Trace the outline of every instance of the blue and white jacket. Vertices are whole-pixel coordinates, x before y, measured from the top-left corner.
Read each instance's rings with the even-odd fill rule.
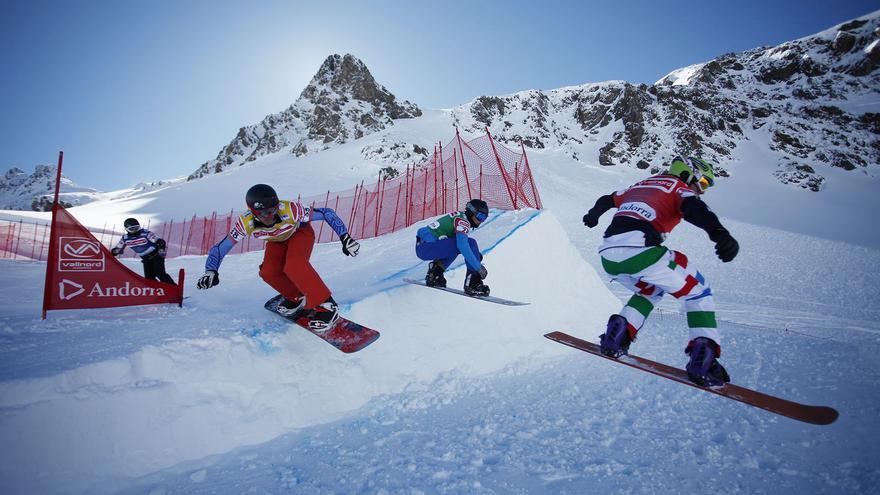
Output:
[[[111,252],[115,255],[120,255],[127,246],[142,258],[152,254],[158,250],[164,248],[165,242],[152,232],[146,229],[141,229],[140,233],[133,235],[125,233]]]

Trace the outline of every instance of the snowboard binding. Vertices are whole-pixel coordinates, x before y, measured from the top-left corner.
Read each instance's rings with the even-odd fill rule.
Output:
[[[275,311],[289,319],[296,320],[303,318],[307,320],[307,327],[311,330],[318,332],[323,332],[333,328],[340,317],[337,304],[332,297],[323,303],[311,309],[304,309],[305,298],[303,297],[294,301],[290,301],[286,299],[280,303]]]
[[[444,274],[445,267],[443,265],[440,261],[431,261],[429,265],[428,271],[425,278],[425,284],[430,287],[436,287],[445,288],[447,284]]]
[[[483,283],[483,280],[479,273],[468,270],[465,279],[463,291],[469,296],[473,296],[482,297],[489,296],[490,292],[490,287]]]
[[[338,307],[335,301],[331,296],[328,300],[309,311],[305,315],[309,320],[308,325],[309,329],[320,332],[326,331],[332,328],[339,318]]]
[[[287,317],[295,315],[303,309],[305,302],[305,297],[301,296],[293,300],[291,300],[286,298],[279,303],[277,307],[276,311],[280,314]]]
[[[628,353],[629,347],[633,339],[629,332],[627,320],[622,315],[614,314],[609,317],[607,325],[606,332],[600,336],[600,351],[605,355],[613,358],[617,358]]]
[[[720,386],[730,382],[730,378],[724,367],[716,360],[720,353],[720,347],[713,341],[705,337],[698,337],[691,342],[684,351],[691,356],[686,368],[688,378],[697,385],[709,387]]]

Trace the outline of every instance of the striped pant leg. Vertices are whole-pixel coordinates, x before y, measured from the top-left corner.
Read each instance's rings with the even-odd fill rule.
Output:
[[[638,331],[641,329],[649,315],[656,305],[662,298],[664,292],[655,286],[630,275],[620,274],[613,279],[625,287],[634,292],[634,294],[623,307],[619,314],[627,320],[629,334],[634,338]]]
[[[642,282],[651,284],[681,301],[686,312],[689,330],[689,341],[699,337],[708,337],[720,345],[720,335],[717,329],[714,300],[711,289],[702,274],[691,264],[683,253],[670,250],[661,260],[636,275]]]

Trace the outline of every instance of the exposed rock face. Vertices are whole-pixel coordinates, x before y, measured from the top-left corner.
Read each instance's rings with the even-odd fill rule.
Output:
[[[543,91],[526,91],[503,97],[481,97],[455,110],[455,121],[464,131],[481,134],[486,126],[500,141],[519,142],[534,148],[563,148],[574,158],[607,166],[661,167],[678,153],[699,155],[721,165],[720,175],[725,175],[724,165],[738,145],[751,139],[764,141],[777,159],[768,165],[779,169],[774,175],[781,181],[819,192],[826,180],[815,169],[825,165],[851,170],[863,169],[875,174],[880,160],[880,116],[876,112],[880,98],[880,37],[880,16],[873,14],[808,37],[773,47],[723,55],[709,62],[674,71],[651,86],[615,81]],[[598,154],[590,157],[580,149],[587,142],[597,143]]]
[[[366,160],[400,166],[411,162],[419,162],[423,161],[429,157],[429,150],[425,147],[415,144],[393,139],[387,136],[383,136],[378,142],[370,144],[361,149],[361,154]]]
[[[284,151],[300,156],[325,149],[333,145],[347,142],[391,126],[394,120],[421,116],[421,109],[407,101],[400,102],[384,87],[377,83],[363,62],[350,55],[333,55],[328,57],[297,100],[286,110],[266,117],[258,124],[241,128],[235,138],[219,152],[216,158],[204,163],[187,178],[191,180],[239,166],[268,154]]]
[[[38,165],[32,174],[28,174],[22,169],[14,167],[7,171],[0,180],[0,209],[17,210],[50,211],[54,194],[57,169],[56,165]],[[95,200],[101,194],[97,190],[80,186],[76,184],[62,174],[59,201],[65,207],[82,205]]]
[[[800,165],[791,163],[778,168],[774,173],[778,180],[783,183],[796,185],[802,188],[817,192],[821,190],[824,186],[826,179],[820,175],[809,165]]]

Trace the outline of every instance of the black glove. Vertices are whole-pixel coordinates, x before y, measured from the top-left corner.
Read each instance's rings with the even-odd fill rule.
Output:
[[[729,262],[733,260],[738,253],[739,249],[738,243],[725,228],[719,228],[710,233],[710,238],[715,244],[715,249],[717,257],[723,262]]]
[[[166,256],[166,249],[167,245],[165,240],[160,238],[156,240],[155,244],[157,252],[159,257],[165,258]]]
[[[355,257],[353,256],[357,256],[360,247],[359,243],[355,240],[347,233],[341,236],[340,238],[342,245],[342,251],[345,255]]]
[[[484,265],[481,265],[479,270],[478,272],[481,278],[482,279],[486,279],[488,272]]]
[[[121,249],[116,247],[115,247],[111,249],[111,255],[115,257],[119,256],[121,253]]]
[[[613,194],[607,194],[597,199],[594,205],[583,218],[584,225],[590,228],[597,226],[600,217],[608,210],[615,207]]]
[[[197,287],[200,289],[208,289],[219,284],[219,276],[218,272],[211,270],[207,270],[204,275],[200,277],[197,283]]]
[[[584,225],[590,228],[595,227],[598,223],[598,216],[593,215],[592,210],[583,216],[583,221]]]

